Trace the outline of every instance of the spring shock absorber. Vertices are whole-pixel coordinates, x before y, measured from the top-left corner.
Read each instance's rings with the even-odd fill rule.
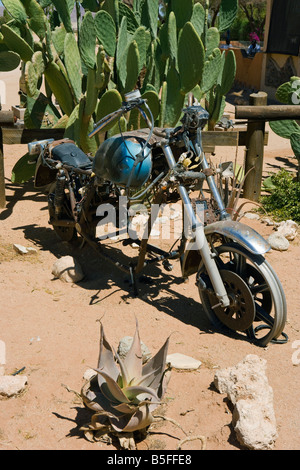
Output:
[[[56,183],[55,192],[54,203],[55,213],[57,216],[60,215],[62,208],[64,197],[64,191],[66,179],[66,177],[63,170],[60,170],[57,176]]]

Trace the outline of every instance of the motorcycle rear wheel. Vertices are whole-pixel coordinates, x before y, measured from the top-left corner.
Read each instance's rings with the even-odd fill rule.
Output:
[[[52,224],[54,230],[57,235],[62,241],[71,242],[77,238],[77,232],[74,226],[64,226],[56,225]],[[56,183],[53,183],[49,189],[48,198],[48,208],[50,220],[54,220],[57,218],[55,214],[55,209],[51,198],[54,198]],[[71,216],[70,211],[70,207],[69,196],[65,192],[65,197],[62,206],[62,210],[60,216],[61,219],[69,219]]]
[[[269,342],[286,342],[286,336],[283,332],[286,321],[286,302],[284,292],[280,282],[275,272],[263,256],[251,253],[237,243],[228,243],[214,248],[215,258],[225,285],[230,301],[230,306],[226,308],[220,306],[219,301],[212,288],[205,266],[201,262],[197,276],[197,283],[200,297],[205,314],[216,328],[221,328],[225,326],[236,331],[241,331],[246,334],[248,338],[264,348]],[[284,339],[278,339],[282,334]],[[252,299],[250,302],[249,293]]]

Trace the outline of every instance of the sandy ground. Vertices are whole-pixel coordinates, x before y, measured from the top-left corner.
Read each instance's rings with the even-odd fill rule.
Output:
[[[216,369],[234,366],[250,353],[267,360],[267,376],[274,393],[274,404],[278,433],[275,450],[300,449],[300,390],[299,365],[295,364],[295,341],[300,341],[299,278],[299,263],[300,259],[299,238],[293,241],[287,252],[272,251],[266,255],[282,282],[287,299],[288,319],[285,330],[289,337],[289,343],[259,348],[233,333],[225,335],[214,330],[204,315],[193,276],[188,283],[181,283],[179,263],[175,262],[173,272],[167,273],[160,265],[146,272],[153,277],[153,284],[140,284],[140,294],[138,298],[131,297],[127,276],[96,257],[89,247],[60,242],[48,223],[46,196],[34,189],[32,181],[24,185],[14,185],[9,181],[13,164],[26,152],[26,145],[4,147],[7,206],[0,213],[0,338],[6,345],[6,375],[25,367],[23,374],[28,377],[28,387],[21,396],[0,401],[0,450],[116,450],[117,444],[91,443],[86,440],[79,428],[90,420],[90,414],[74,394],[67,391],[66,387],[79,392],[83,383],[83,375],[87,368],[96,366],[98,357],[99,329],[98,319],[102,318],[108,340],[116,347],[122,336],[134,334],[136,316],[139,322],[141,339],[154,354],[172,332],[168,353],[180,352],[200,360],[203,365],[196,371],[183,371],[173,370],[161,412],[179,423],[189,436],[202,435],[206,437],[208,450],[242,450],[236,439],[232,424],[232,408],[225,395],[219,394],[212,384]],[[140,450],[155,449],[174,450],[186,434],[168,421],[153,427],[151,433],[137,445]],[[264,161],[264,174],[282,167],[295,168],[288,143],[271,133]],[[67,254],[75,255],[82,265],[85,273],[85,279],[77,284],[66,284],[54,279],[51,273],[52,266],[56,259]],[[16,254],[12,247],[14,243],[37,248],[39,254],[26,257]],[[267,238],[273,229],[258,221],[242,219]],[[229,160],[234,154],[234,149],[216,148],[216,159]],[[184,445],[184,450],[201,449],[201,441],[191,441]],[[127,255],[136,255],[136,251],[127,247]],[[239,148],[239,160],[243,159],[244,149]],[[115,247],[124,250],[123,245]]]

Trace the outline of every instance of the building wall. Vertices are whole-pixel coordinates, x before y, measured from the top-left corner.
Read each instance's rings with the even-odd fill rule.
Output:
[[[263,53],[257,53],[252,59],[243,57],[240,49],[231,49],[234,51],[237,65],[236,80],[247,88],[252,88],[256,90],[260,90],[261,82],[261,77],[263,58]]]

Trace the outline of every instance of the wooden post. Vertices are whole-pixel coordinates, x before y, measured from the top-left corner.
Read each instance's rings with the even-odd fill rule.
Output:
[[[3,145],[3,140],[2,129],[0,126],[0,209],[6,207],[5,188],[5,183],[4,164]]]
[[[251,169],[246,178],[244,186],[243,197],[253,201],[258,201],[261,193],[262,173],[263,165],[264,145],[265,121],[256,121],[256,122],[249,120],[247,129],[246,144],[245,174]],[[250,105],[255,106],[267,106],[267,93],[263,92],[259,92],[250,95]]]

